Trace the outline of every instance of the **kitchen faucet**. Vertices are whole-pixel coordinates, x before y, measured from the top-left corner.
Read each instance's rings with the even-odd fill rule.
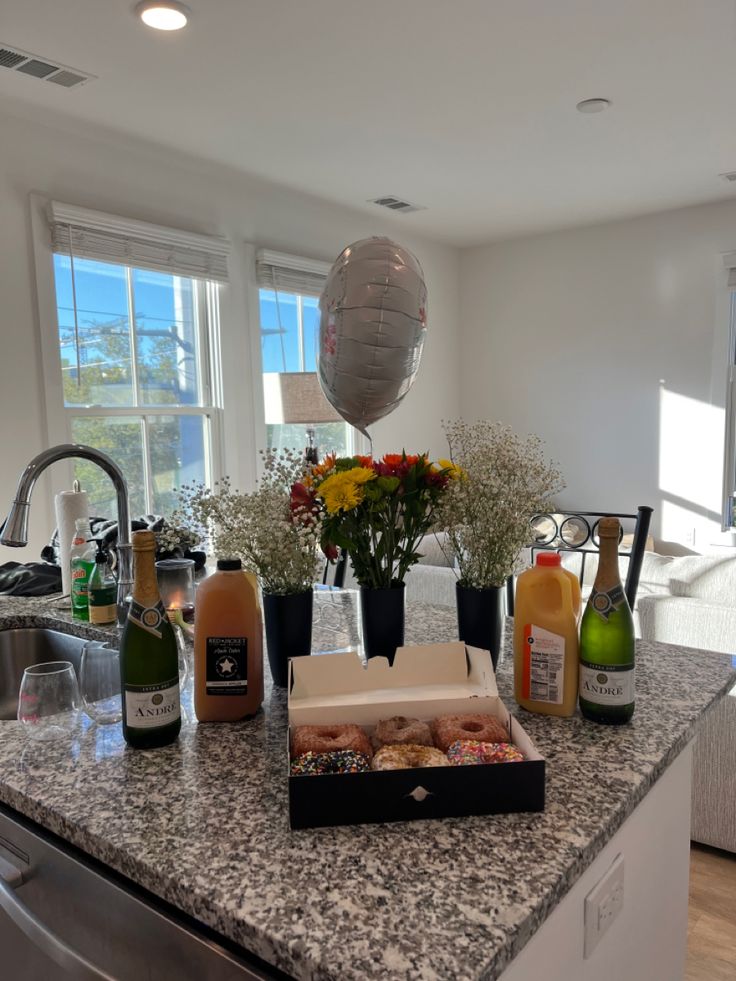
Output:
[[[105,453],[84,444],[61,444],[39,452],[29,463],[20,478],[13,503],[0,535],[0,544],[13,547],[22,547],[28,544],[28,522],[31,495],[38,477],[49,465],[63,459],[78,458],[89,460],[97,465],[109,475],[115,488],[117,500],[117,577],[118,585],[117,600],[118,622],[122,623],[127,613],[127,607],[132,587],[132,568],[131,535],[127,483],[119,466]]]

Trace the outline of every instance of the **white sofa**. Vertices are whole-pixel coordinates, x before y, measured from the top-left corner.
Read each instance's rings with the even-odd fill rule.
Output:
[[[733,655],[736,667],[736,550],[724,550],[724,556],[691,555],[675,557],[645,551],[634,613],[637,635],[644,639]],[[717,847],[736,852],[736,691],[736,687],[704,719],[695,749],[694,764],[691,835],[693,839]],[[429,535],[422,544],[423,559],[406,576],[406,598],[454,608],[456,572],[442,547],[444,539]],[[588,592],[595,575],[597,556],[588,556],[582,590]],[[575,571],[579,572],[579,556],[568,553],[563,560]],[[627,559],[621,558],[622,579],[626,573]],[[345,585],[355,585],[350,569]]]
[[[674,557],[647,553],[644,558],[637,607],[642,638],[733,655],[736,667],[736,552],[724,549],[724,555],[710,556],[693,555]],[[736,852],[736,687],[705,716],[694,750],[691,837],[699,842]]]

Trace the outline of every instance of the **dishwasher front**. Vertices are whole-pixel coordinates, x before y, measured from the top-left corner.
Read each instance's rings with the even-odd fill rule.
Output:
[[[263,981],[287,977],[228,950],[167,910],[160,907],[104,874],[82,858],[78,858],[4,807],[0,807],[0,981],[173,981]]]

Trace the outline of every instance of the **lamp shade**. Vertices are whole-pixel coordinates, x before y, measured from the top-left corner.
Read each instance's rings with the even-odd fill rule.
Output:
[[[265,420],[267,424],[301,424],[305,425],[345,421],[324,397],[316,372],[268,372],[263,375],[265,411]]]

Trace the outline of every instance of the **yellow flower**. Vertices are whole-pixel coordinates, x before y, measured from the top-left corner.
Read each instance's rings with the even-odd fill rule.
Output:
[[[346,479],[346,473],[337,473],[327,478],[319,488],[318,493],[322,498],[329,514],[335,514],[353,509],[361,503],[363,496],[361,489],[355,482]]]
[[[444,459],[440,459],[436,462],[439,468],[447,472],[447,476],[451,479],[467,479],[467,474],[462,468],[455,464],[450,460]]]
[[[348,479],[358,485],[364,484],[376,478],[377,474],[372,468],[364,467],[356,467],[346,471],[339,475]]]

